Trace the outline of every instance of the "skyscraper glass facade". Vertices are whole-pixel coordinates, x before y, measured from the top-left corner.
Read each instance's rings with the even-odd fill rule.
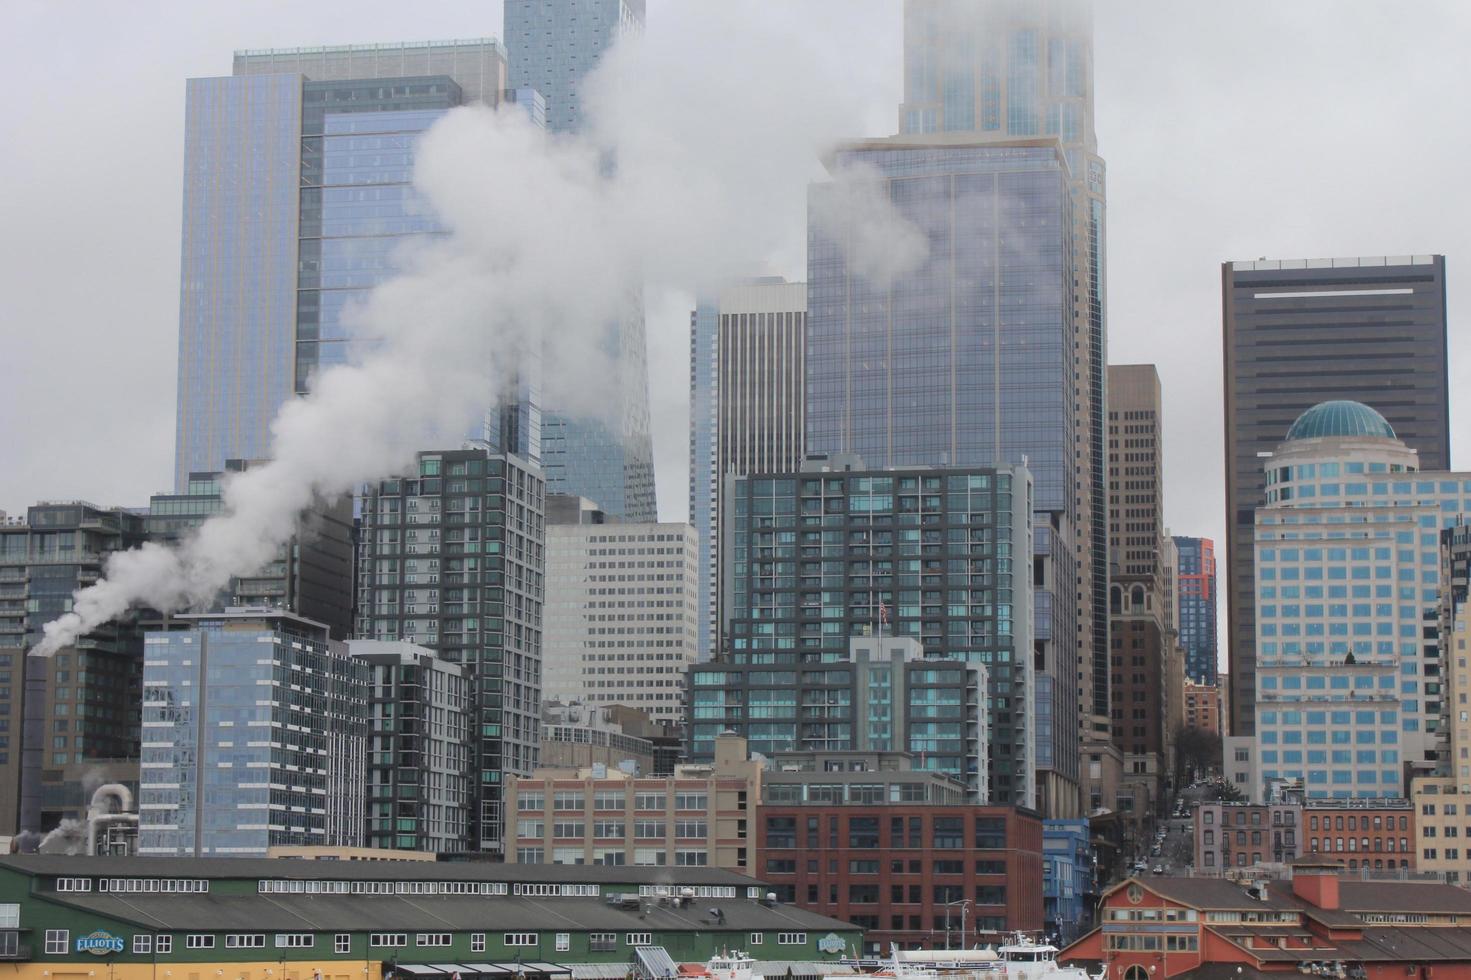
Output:
[[[537,89],[546,99],[548,128],[554,132],[579,131],[583,120],[583,82],[609,48],[625,34],[642,31],[645,18],[645,0],[503,0],[503,29],[510,58],[511,87]]]
[[[1218,644],[1216,566],[1213,540],[1204,538],[1177,536],[1173,539],[1177,547],[1179,558],[1177,581],[1178,628],[1181,646],[1185,649],[1187,676],[1198,684],[1214,685],[1218,676]]]
[[[1440,533],[1471,512],[1471,474],[1417,470],[1417,455],[1391,436],[1324,435],[1287,440],[1266,464],[1266,499],[1255,520],[1257,735],[1262,780],[1301,779],[1309,798],[1403,796],[1406,765],[1435,761],[1439,746],[1444,676],[1438,629],[1440,614]]]
[[[329,640],[325,628],[290,614],[247,612],[182,617],[188,628],[150,633],[145,639],[139,854],[158,856],[264,857],[271,846],[359,846],[362,840],[368,668],[347,656],[345,645]]]

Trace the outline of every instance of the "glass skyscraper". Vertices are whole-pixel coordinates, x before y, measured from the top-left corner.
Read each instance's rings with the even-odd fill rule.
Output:
[[[395,273],[397,252],[412,238],[444,232],[411,186],[415,141],[453,106],[480,101],[495,105],[505,97],[506,55],[494,39],[237,52],[233,77],[189,79],[186,94],[185,171],[175,486],[184,489],[192,472],[219,471],[226,460],[269,457],[269,424],[285,400],[308,390],[314,371],[347,361],[366,339],[354,337],[348,311],[375,286]],[[518,382],[519,390],[488,409],[468,434],[535,460],[540,450],[535,378],[529,371]],[[541,107],[529,93],[519,99],[534,120]]]
[[[989,141],[1044,137],[1059,141],[1067,161],[1073,208],[1075,263],[1079,302],[1074,307],[1076,337],[1071,345],[1079,440],[1075,454],[1077,507],[1077,553],[1082,579],[1078,669],[1083,673],[1082,727],[1106,738],[1108,710],[1108,570],[1106,447],[1105,163],[1098,153],[1094,122],[1092,12],[1090,0],[904,0],[904,101],[900,108],[900,129],[907,134],[963,134]]]
[[[1177,601],[1179,612],[1178,626],[1180,642],[1186,652],[1186,668],[1188,677],[1200,684],[1214,685],[1218,678],[1218,645],[1216,563],[1213,540],[1206,538],[1175,536],[1174,541],[1179,554]]]
[[[184,628],[149,633],[145,640],[143,683],[143,734],[139,794],[139,854],[153,856],[265,857],[271,846],[359,846],[364,832],[364,785],[367,744],[368,667],[348,656],[345,644],[329,639],[326,627],[284,611],[246,609],[177,617]]]
[[[542,439],[539,457],[545,473],[547,493],[581,496],[595,501],[606,514],[637,522],[658,521],[650,427],[645,326],[641,289],[633,288],[619,310],[610,310],[601,343],[617,374],[598,402],[601,410],[594,414],[557,411],[558,394],[553,385],[543,392],[549,407],[541,413]],[[511,84],[518,89],[535,89],[545,97],[546,126],[553,132],[576,132],[582,128],[582,84],[606,52],[619,38],[642,29],[645,15],[644,0],[505,0],[503,7],[504,33],[509,51]],[[515,446],[498,446],[498,450],[526,454]],[[548,338],[549,352],[556,339]]]

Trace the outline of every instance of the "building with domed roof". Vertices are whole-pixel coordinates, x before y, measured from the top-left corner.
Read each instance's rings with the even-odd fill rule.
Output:
[[[1437,620],[1440,598],[1439,532],[1471,511],[1471,473],[1422,472],[1416,451],[1406,446],[1379,412],[1357,401],[1327,401],[1302,412],[1265,464],[1265,504],[1256,510],[1254,532],[1257,700],[1254,765],[1263,784],[1300,780],[1308,800],[1407,796],[1407,772],[1434,767],[1442,753],[1443,683]]]

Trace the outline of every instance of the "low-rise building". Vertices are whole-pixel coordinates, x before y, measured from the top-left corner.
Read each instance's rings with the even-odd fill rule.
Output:
[[[709,765],[679,765],[671,777],[647,777],[601,766],[574,770],[538,770],[528,777],[511,777],[506,784],[507,805],[514,824],[514,849],[507,849],[508,863],[630,866],[635,867],[719,867],[744,871],[751,867],[753,808],[761,793],[764,761],[749,759],[745,740],[732,734],[716,739],[715,758]]]
[[[1043,848],[1043,881],[1044,927],[1049,937],[1060,943],[1075,940],[1091,923],[1093,910],[1088,898],[1095,894],[1093,882],[1093,859],[1088,820],[1045,820],[1044,825]]]
[[[1015,930],[1036,931],[1043,928],[1042,822],[1035,813],[1008,806],[982,806],[966,803],[966,786],[941,774],[899,766],[865,769],[861,753],[841,753],[803,769],[780,761],[764,780],[757,832],[758,874],[769,882],[778,899],[854,923],[864,929],[868,953],[883,953],[894,943],[907,948],[964,945]],[[870,761],[884,762],[888,752]]]
[[[849,924],[765,900],[761,881],[713,868],[662,869],[525,866],[486,862],[344,861],[329,865],[313,861],[258,859],[92,858],[15,855],[0,859],[0,958],[10,962],[9,974],[23,980],[104,974],[112,980],[165,980],[169,977],[228,977],[234,980],[386,980],[393,978],[484,980],[581,980],[624,975],[640,946],[661,946],[677,961],[703,961],[723,949],[748,949],[758,958],[792,961],[792,976],[807,978],[841,970],[838,960],[861,941],[861,932]]]
[[[1299,860],[1290,868],[1291,880],[1236,882],[1218,878],[1156,877],[1130,879],[1109,889],[1101,899],[1100,926],[1060,952],[1059,961],[1122,980],[1166,980],[1171,977],[1254,980],[1265,976],[1312,976],[1378,980],[1401,980],[1405,977],[1471,978],[1471,892],[1438,882],[1340,880],[1338,865]]]
[[[1301,852],[1321,861],[1333,861],[1353,870],[1414,870],[1417,866],[1415,849],[1416,819],[1409,799],[1355,799],[1351,800],[1313,800],[1304,805],[1302,835],[1305,841]]]
[[[1197,804],[1193,823],[1195,867],[1198,874],[1205,876],[1221,876],[1231,869],[1258,868],[1267,864],[1281,865],[1296,859],[1303,851],[1302,806],[1295,802],[1263,804],[1213,802]]]

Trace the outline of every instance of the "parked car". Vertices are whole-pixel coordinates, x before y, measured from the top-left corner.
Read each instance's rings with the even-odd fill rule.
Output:
[[[1159,875],[1163,874],[1164,868],[1160,865],[1156,864],[1153,869],[1152,874]]]

